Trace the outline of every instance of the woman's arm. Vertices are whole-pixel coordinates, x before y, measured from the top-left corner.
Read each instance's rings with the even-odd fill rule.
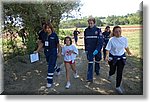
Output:
[[[109,52],[110,51],[106,50],[106,56],[105,60],[108,61],[109,59]]]
[[[125,49],[130,57],[132,54],[129,49],[128,47],[126,48]]]
[[[38,47],[36,51],[34,51],[34,53],[38,53],[41,48],[43,47],[43,43],[41,42],[39,42]]]

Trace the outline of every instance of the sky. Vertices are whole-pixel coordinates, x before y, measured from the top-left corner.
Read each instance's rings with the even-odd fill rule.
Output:
[[[139,6],[140,8],[139,4],[143,1],[141,0],[81,0],[81,2],[83,5],[81,8],[80,13],[81,11],[81,15],[82,17],[85,16],[89,16],[91,15],[95,17],[96,16],[100,17],[101,16],[105,17],[113,15],[117,15],[118,17],[118,15],[122,16],[120,15],[125,15],[129,13],[135,13],[138,9],[139,11]]]

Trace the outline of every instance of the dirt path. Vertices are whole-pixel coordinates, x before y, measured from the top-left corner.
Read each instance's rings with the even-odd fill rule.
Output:
[[[58,65],[59,63],[61,69],[61,73],[59,76],[55,75],[54,76],[54,83],[52,87],[53,88],[46,88],[46,84],[47,80],[46,81],[47,73],[47,64],[44,57],[43,53],[40,53],[40,61],[32,64],[30,63],[28,55],[24,56],[18,56],[5,62],[4,63],[4,92],[1,94],[35,94],[39,95],[61,94],[86,95],[118,95],[118,94],[115,90],[115,74],[111,82],[107,80],[108,75],[109,67],[105,65],[104,61],[101,61],[100,65],[101,67],[99,76],[96,76],[94,72],[94,82],[90,84],[86,82],[87,62],[86,55],[85,55],[83,50],[79,50],[79,56],[78,56],[76,61],[78,73],[80,77],[78,79],[74,79],[72,73],[71,69],[70,71],[71,75],[70,74],[71,80],[71,85],[70,89],[65,89],[66,80],[65,75],[65,70],[62,58],[58,58]],[[143,77],[142,60],[134,57],[128,57],[127,64],[124,71],[123,78],[122,87],[124,90],[124,94],[129,95],[139,95],[143,94]],[[78,49],[83,49],[83,38],[81,34],[80,36]]]
[[[72,75],[72,70],[71,73],[71,85],[70,89],[65,89],[66,80],[65,77],[65,69],[61,59],[59,59],[58,63],[60,64],[61,70],[61,74],[58,76],[54,75],[54,82],[53,87],[49,89],[47,88],[46,87],[46,83],[47,67],[44,55],[41,55],[41,61],[36,63],[32,64],[28,61],[28,56],[19,57],[21,56],[19,56],[4,63],[4,86],[5,90],[2,94],[40,94],[44,95],[51,94],[89,94],[110,95],[115,95],[117,94],[115,90],[115,76],[113,76],[113,78],[112,82],[108,81],[107,78],[109,68],[105,65],[103,61],[101,61],[101,67],[100,76],[96,76],[94,73],[94,81],[92,84],[88,84],[85,80],[86,79],[87,63],[86,57],[82,50],[80,50],[80,53],[77,59],[77,66],[78,74],[81,76],[77,79],[74,79]],[[139,70],[141,69],[133,66],[131,61],[131,63],[128,63],[126,67],[125,66],[123,81],[122,86],[124,89],[125,94],[142,94],[142,70]]]

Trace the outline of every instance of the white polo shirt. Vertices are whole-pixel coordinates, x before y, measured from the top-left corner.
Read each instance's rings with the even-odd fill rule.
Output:
[[[107,45],[105,49],[109,51],[110,51],[111,54],[115,56],[120,56],[124,54],[125,52],[125,48],[129,47],[128,46],[128,43],[127,38],[123,37],[118,37],[120,38],[115,37],[111,37],[109,40],[109,43],[108,41]]]

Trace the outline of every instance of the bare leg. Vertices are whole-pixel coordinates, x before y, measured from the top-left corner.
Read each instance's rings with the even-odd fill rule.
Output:
[[[74,63],[70,65],[72,66],[71,67],[74,73],[76,73],[76,64]]]
[[[70,64],[69,63],[65,63],[66,73],[66,78],[67,82],[70,81],[70,71],[69,73],[70,69]]]
[[[76,68],[76,64],[74,63],[75,64],[71,64],[71,67],[74,73],[73,72],[74,78],[78,78],[79,76],[77,73]]]

